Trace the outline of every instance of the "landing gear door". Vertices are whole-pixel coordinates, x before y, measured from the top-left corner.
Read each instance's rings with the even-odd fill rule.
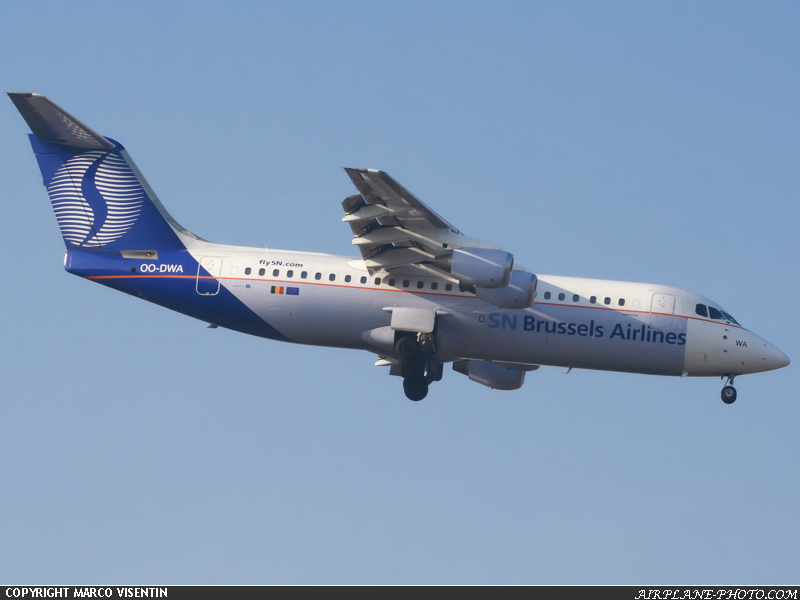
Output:
[[[663,331],[668,331],[672,329],[676,302],[675,296],[659,293],[655,293],[652,298],[650,320],[650,325],[652,329]]]
[[[220,287],[220,279],[222,272],[222,258],[216,257],[203,257],[200,261],[198,267],[196,290],[199,295],[214,295],[218,294]]]
[[[430,333],[434,330],[436,314],[435,310],[422,309],[402,307],[392,307],[391,329],[398,331],[405,331],[423,333]]]

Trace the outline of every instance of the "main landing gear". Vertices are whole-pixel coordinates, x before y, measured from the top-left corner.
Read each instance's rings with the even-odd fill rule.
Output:
[[[425,398],[428,392],[428,384],[423,377],[417,376],[408,376],[403,378],[403,386],[404,392],[408,399],[415,401],[419,401]]]
[[[729,375],[728,378],[727,385],[724,386],[721,392],[721,398],[724,403],[730,404],[734,403],[737,398],[737,394],[736,389],[732,386],[735,375]]]
[[[428,387],[431,382],[440,380],[442,376],[443,365],[434,360],[433,338],[428,334],[403,334],[398,337],[395,344],[395,353],[402,366],[403,387],[406,397],[413,401],[419,401],[425,398],[428,392]]]

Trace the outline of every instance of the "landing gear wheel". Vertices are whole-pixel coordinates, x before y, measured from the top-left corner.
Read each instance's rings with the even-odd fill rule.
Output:
[[[721,397],[723,402],[727,404],[731,404],[735,401],[737,397],[737,393],[734,387],[730,385],[726,385],[721,392]]]
[[[419,401],[425,398],[428,392],[428,385],[423,378],[417,377],[406,377],[403,381],[403,386],[406,397],[413,401]]]
[[[408,364],[419,356],[419,345],[414,337],[410,336],[403,336],[398,339],[395,346],[395,350],[398,360],[403,364]]]
[[[426,366],[425,379],[426,383],[430,384],[435,381],[441,381],[443,374],[443,363],[438,362],[434,360],[430,360]]]

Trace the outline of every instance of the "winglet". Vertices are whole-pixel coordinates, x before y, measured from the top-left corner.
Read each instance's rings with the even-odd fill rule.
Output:
[[[49,143],[89,149],[110,149],[116,146],[45,97],[37,94],[27,93],[7,93],[36,137],[41,141]]]

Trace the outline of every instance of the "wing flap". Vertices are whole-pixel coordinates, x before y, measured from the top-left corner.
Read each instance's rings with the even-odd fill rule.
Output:
[[[457,229],[427,206],[387,174],[379,170],[346,168],[345,170],[359,193],[346,198],[342,203],[345,214],[342,220],[350,225],[354,236],[352,243],[358,247],[370,272],[408,267],[447,277],[447,274],[434,268],[431,261],[446,249],[471,248],[502,249],[496,245],[462,235]]]
[[[367,204],[342,218],[342,222],[360,222],[367,221],[383,217],[393,216],[408,211],[399,211],[390,209],[382,204]]]
[[[422,250],[415,248],[399,248],[387,250],[375,256],[365,260],[366,267],[372,271],[381,269],[386,270],[402,266],[412,265],[432,259],[432,255],[426,253]]]
[[[449,229],[458,234],[458,230],[438,215],[392,178],[384,172],[372,169],[359,169],[345,168],[353,183],[368,205],[383,205],[388,208],[394,213],[403,214],[402,219],[412,221],[417,227],[429,227]]]

